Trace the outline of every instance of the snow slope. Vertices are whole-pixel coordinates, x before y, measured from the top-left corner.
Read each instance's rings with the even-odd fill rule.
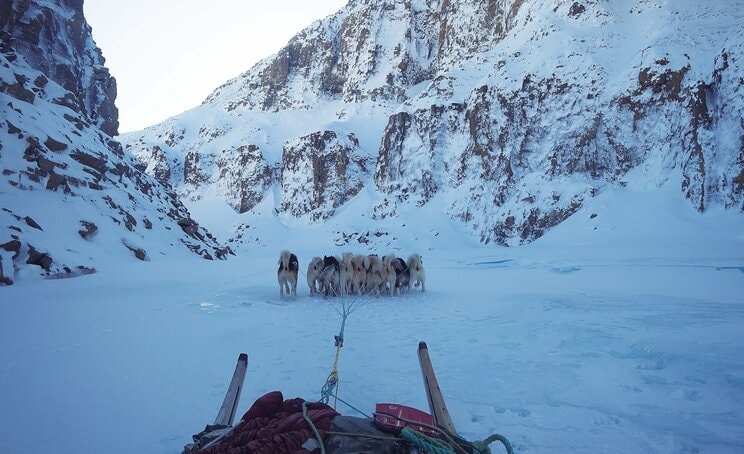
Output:
[[[322,180],[328,168],[305,165],[306,178],[296,178],[298,170],[286,164],[298,160],[297,154],[320,156],[328,144],[305,139],[333,132],[338,137],[356,136],[359,143],[347,157],[367,156],[372,177],[363,182],[367,191],[379,201],[365,213],[371,218],[397,217],[400,211],[435,203],[463,232],[478,241],[514,246],[532,241],[565,220],[598,193],[609,188],[624,187],[630,174],[642,172],[647,185],[656,186],[671,180],[690,201],[688,208],[703,211],[717,205],[741,212],[744,208],[744,67],[743,1],[737,0],[714,2],[645,0],[632,2],[519,0],[385,1],[353,0],[339,12],[305,28],[276,53],[215,90],[202,105],[121,139],[127,149],[147,166],[147,171],[173,186],[189,207],[206,197],[241,214],[233,224],[219,227],[236,251],[241,251],[244,225],[273,212],[303,221],[328,222],[329,214],[354,197],[356,185],[343,197],[318,197],[311,203],[289,204],[310,180]],[[245,146],[261,150],[251,160],[261,164],[247,169],[236,164]],[[218,222],[204,209],[198,221],[213,226]],[[252,210],[270,197],[274,202],[270,210]]]
[[[423,409],[427,408],[416,357],[417,341],[426,340],[455,425],[467,439],[482,439],[494,432],[506,434],[518,452],[605,453],[740,453],[744,448],[744,238],[739,215],[716,208],[703,214],[683,208],[688,203],[674,185],[656,189],[614,189],[603,192],[543,238],[517,249],[479,246],[434,211],[403,213],[387,236],[370,235],[369,251],[422,252],[427,273],[427,292],[368,299],[348,318],[340,361],[340,397],[368,413],[376,402],[397,402]],[[280,299],[274,274],[279,250],[287,246],[298,254],[303,271],[312,255],[367,250],[355,240],[342,247],[328,224],[287,228],[274,219],[271,234],[241,256],[227,262],[180,258],[173,262],[110,262],[94,275],[58,281],[25,281],[0,289],[0,434],[4,452],[176,453],[215,416],[239,352],[248,352],[250,363],[239,415],[260,395],[276,388],[289,397],[317,399],[334,358],[333,336],[340,329],[339,299],[311,298],[301,278],[297,300]],[[373,202],[362,193],[333,219],[344,232],[364,229],[357,210],[366,211]],[[339,404],[340,412],[351,415],[355,412]]]

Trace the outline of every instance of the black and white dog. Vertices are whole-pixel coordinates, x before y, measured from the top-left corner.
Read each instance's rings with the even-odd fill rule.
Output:
[[[323,263],[323,268],[321,272],[321,290],[326,297],[330,295],[335,296],[340,295],[340,264],[337,258],[333,256],[324,256]]]
[[[410,288],[410,271],[406,262],[406,261],[399,257],[396,257],[392,265],[395,271],[396,275],[396,279],[395,286],[398,294],[408,291]]]
[[[279,267],[277,272],[277,276],[280,289],[280,297],[283,297],[285,292],[290,296],[296,297],[296,291],[298,275],[299,265],[296,255],[287,250],[283,250],[280,255],[279,262],[278,261]]]

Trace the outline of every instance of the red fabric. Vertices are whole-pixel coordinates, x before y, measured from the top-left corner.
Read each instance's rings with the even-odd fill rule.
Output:
[[[300,447],[309,439],[315,438],[315,434],[303,417],[302,410],[303,399],[299,398],[284,400],[281,392],[275,391],[267,394],[258,399],[244,415],[231,434],[217,445],[200,451],[199,454],[269,454],[276,453],[307,454],[311,452]],[[323,437],[330,426],[330,421],[339,414],[328,405],[319,402],[307,403],[308,416]]]

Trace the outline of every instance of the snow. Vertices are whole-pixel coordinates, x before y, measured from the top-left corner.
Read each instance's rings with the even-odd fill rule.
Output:
[[[369,413],[377,402],[392,402],[427,409],[416,353],[417,342],[426,340],[449,409],[460,434],[473,441],[497,432],[508,436],[517,452],[595,453],[680,452],[738,453],[744,450],[744,237],[740,214],[713,208],[703,215],[691,209],[677,187],[641,188],[630,187],[605,190],[567,220],[530,245],[512,248],[477,246],[438,209],[447,205],[437,198],[419,210],[403,209],[396,220],[373,221],[360,217],[376,200],[365,190],[325,225],[287,227],[275,217],[260,217],[260,243],[226,262],[177,257],[143,262],[117,257],[98,263],[97,274],[62,280],[24,279],[0,290],[0,434],[4,452],[175,453],[216,416],[239,352],[248,352],[249,366],[238,414],[243,414],[257,397],[277,388],[287,397],[318,399],[335,354],[333,336],[340,330],[339,299],[311,298],[301,273],[297,300],[280,298],[274,273],[280,249],[289,248],[298,255],[303,272],[312,255],[368,251],[360,245],[338,246],[333,232],[365,229],[389,233],[373,240],[368,250],[405,256],[414,251],[422,253],[427,274],[426,293],[417,289],[398,297],[368,298],[347,320],[340,360],[340,397]],[[349,416],[356,413],[339,403],[338,409]]]
[[[711,106],[721,106],[720,127],[703,140],[720,144],[720,155],[708,160],[709,174],[726,176],[739,140],[740,98],[733,78],[740,74],[734,56],[741,55],[740,1],[719,5],[649,0],[634,6],[594,5],[595,14],[568,19],[569,2],[533,2],[516,15],[522,31],[473,56],[457,46],[435,79],[406,88],[406,102],[324,99],[313,86],[318,68],[289,82],[281,111],[258,111],[262,93],[249,87],[270,59],[216,90],[203,105],[126,138],[146,163],[153,146],[161,144],[176,187],[196,220],[239,253],[226,262],[202,260],[183,248],[176,219],[155,220],[170,200],[156,187],[154,200],[110,181],[99,193],[81,190],[81,198],[44,190],[20,191],[1,181],[6,232],[23,230],[23,241],[44,245],[57,260],[94,267],[97,273],[70,279],[44,280],[34,265],[15,270],[16,285],[0,288],[0,438],[3,452],[176,453],[216,415],[239,352],[248,352],[250,363],[239,415],[260,395],[279,388],[288,397],[317,398],[333,361],[343,299],[311,298],[301,273],[297,300],[279,297],[275,275],[279,251],[287,248],[298,254],[303,272],[311,257],[343,253],[422,253],[427,271],[426,293],[416,290],[398,297],[364,298],[346,323],[346,342],[340,358],[340,397],[370,413],[378,401],[427,408],[415,351],[419,341],[426,340],[450,411],[461,435],[473,441],[497,432],[508,436],[518,452],[580,452],[736,453],[744,451],[744,235],[740,214],[712,202],[699,214],[681,192],[679,117],[651,110],[652,122],[640,123],[629,144],[650,157],[618,179],[601,182],[594,197],[595,182],[571,174],[546,181],[538,168],[549,161],[538,155],[518,184],[543,207],[556,196],[587,195],[580,210],[530,245],[506,249],[478,244],[478,230],[498,216],[491,201],[472,202],[471,191],[492,191],[468,175],[465,184],[437,193],[421,207],[387,198],[367,176],[365,187],[323,224],[306,225],[306,219],[274,212],[283,195],[276,183],[257,206],[240,215],[228,206],[213,161],[239,145],[257,144],[272,168],[280,164],[284,145],[312,132],[334,130],[340,138],[354,132],[362,154],[375,159],[389,115],[402,110],[415,114],[436,105],[476,101],[474,87],[487,85],[506,94],[521,87],[526,73],[572,81],[591,80],[606,86],[606,99],[636,88],[639,69],[666,57],[675,71],[692,61],[690,77],[708,81],[723,48],[733,47],[730,67]],[[66,138],[71,148],[100,151],[104,140],[93,128],[78,135],[64,115],[69,109],[47,101],[65,92],[51,81],[32,106],[15,101],[1,112],[28,136]],[[446,165],[457,163],[470,140],[462,132],[427,128],[405,146],[420,151],[407,157],[413,176],[430,167],[446,183]],[[600,100],[564,106],[556,99],[546,124],[586,126]],[[211,184],[194,189],[183,185],[184,156],[200,151]],[[17,152],[26,143],[8,129],[3,135],[4,166],[21,173],[28,165]],[[370,18],[377,40],[360,40],[367,47],[379,42],[386,56],[405,30]],[[367,58],[349,72],[350,81],[367,90],[381,84],[389,68],[379,60],[379,72],[367,75]],[[307,34],[335,35],[348,11],[314,24]],[[103,195],[135,215],[140,224],[125,232]],[[0,66],[0,79],[14,84],[15,71],[33,81],[37,74],[18,62],[14,70]],[[409,44],[415,61],[427,68],[433,60],[423,57],[424,33]],[[472,210],[474,223],[466,226],[450,215],[458,203]],[[78,235],[82,220],[94,220],[99,232],[88,241]],[[562,128],[551,128],[536,148],[546,153]],[[617,128],[631,130],[631,112],[618,112]],[[13,275],[11,253],[0,249],[4,274]],[[16,213],[30,216],[47,229],[40,231],[22,223]],[[147,261],[138,262],[124,245],[148,250]],[[441,148],[433,158],[425,142],[435,139]],[[693,18],[697,33],[676,33]],[[62,153],[55,158],[75,169],[80,165]],[[504,206],[522,207],[522,194]],[[672,7],[685,13],[669,21]],[[478,24],[468,24],[478,38]],[[155,221],[152,233],[144,219]],[[344,415],[355,412],[339,404]]]

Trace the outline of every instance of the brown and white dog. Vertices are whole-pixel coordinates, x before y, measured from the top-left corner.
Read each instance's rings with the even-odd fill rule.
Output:
[[[365,293],[366,287],[367,272],[366,269],[366,256],[362,255],[356,255],[351,258],[353,271],[352,280],[352,293],[357,294],[361,294]]]
[[[317,257],[313,257],[308,266],[307,274],[306,274],[308,286],[310,290],[310,296],[314,296],[319,290],[318,286],[321,282],[321,272],[323,268],[323,258]]]
[[[296,297],[296,291],[299,266],[296,255],[287,250],[283,250],[280,255],[279,262],[279,268],[277,272],[277,276],[280,289],[280,296],[283,297],[285,292],[291,296]]]
[[[384,282],[382,277],[383,267],[382,261],[377,254],[371,254],[367,256],[365,264],[367,272],[366,277],[365,293],[372,293],[379,294],[380,288]]]
[[[345,252],[342,254],[342,258],[340,262],[340,288],[341,294],[350,294],[352,289],[353,277],[354,271],[352,262],[353,254],[350,252]]]
[[[423,265],[422,257],[417,253],[412,253],[407,262],[410,275],[410,283],[412,283],[416,288],[420,283],[422,291],[425,291],[425,271]]]
[[[396,258],[392,252],[382,257],[382,271],[381,275],[382,279],[382,289],[389,290],[390,296],[398,294],[396,286],[397,276],[394,266]]]

